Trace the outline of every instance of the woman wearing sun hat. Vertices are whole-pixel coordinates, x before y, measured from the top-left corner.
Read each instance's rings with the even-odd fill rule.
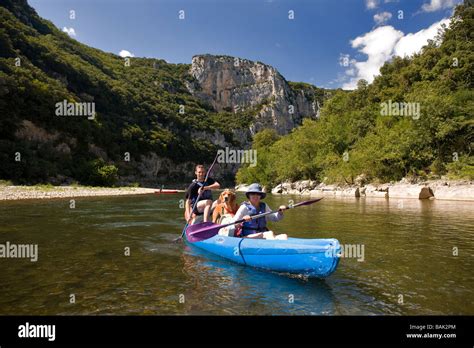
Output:
[[[280,221],[283,217],[283,210],[287,209],[285,205],[280,206],[278,211],[276,212],[257,219],[251,219],[252,215],[260,214],[266,212],[272,211],[270,207],[265,203],[260,201],[266,197],[266,193],[262,189],[261,185],[257,183],[252,183],[246,191],[246,194],[248,201],[242,203],[234,217],[234,221],[244,219],[245,221],[242,225],[242,229],[237,233],[236,237],[273,239],[287,239],[287,235],[283,234],[275,236],[273,232],[268,230],[267,225],[267,221]]]

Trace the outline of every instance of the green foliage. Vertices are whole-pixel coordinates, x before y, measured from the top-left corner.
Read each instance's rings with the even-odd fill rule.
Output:
[[[452,179],[463,179],[474,180],[474,156],[462,155],[464,156],[460,156],[458,160],[447,164],[446,166],[448,171],[448,177]]]
[[[302,92],[309,97],[313,101],[318,101],[322,106],[324,99],[328,98],[329,91],[325,89],[316,87],[310,84],[302,82],[294,82],[288,81],[289,86],[295,91],[298,92]]]
[[[107,164],[101,159],[97,159],[88,163],[88,171],[89,177],[87,181],[90,184],[96,186],[113,186],[117,182],[118,178],[118,169],[115,165],[111,164]]]
[[[242,168],[237,175],[237,182],[258,181],[264,183],[275,183],[288,180],[314,179],[337,183],[353,183],[357,176],[363,174],[368,180],[381,181],[399,180],[404,177],[438,177],[446,174],[454,178],[472,178],[473,155],[469,155],[473,140],[474,93],[472,87],[472,73],[474,69],[474,10],[472,6],[459,5],[456,9],[449,28],[439,33],[439,43],[432,41],[420,53],[408,58],[396,57],[381,68],[381,73],[370,85],[361,79],[355,91],[335,91],[330,99],[325,101],[319,121],[307,120],[291,133],[267,146],[261,146],[265,160],[259,163],[256,168]],[[420,113],[407,116],[388,116],[381,113],[382,104],[390,101],[419,104]],[[304,90],[310,87],[302,83],[290,83],[294,89]],[[463,154],[458,161],[452,162],[453,153]],[[254,146],[260,140],[256,136]]]
[[[268,187],[272,186],[274,184],[275,176],[275,168],[271,166],[275,159],[271,151],[272,145],[281,137],[272,129],[264,129],[255,135],[251,149],[256,151],[257,157],[256,165],[252,167],[248,165],[243,165],[236,175],[236,181],[240,183],[252,183],[256,182]]]
[[[48,184],[37,184],[33,186],[30,188],[37,189],[44,191],[50,191],[54,190],[55,186],[50,183],[46,183]]]
[[[215,156],[215,145],[191,139],[194,132],[208,139],[217,131],[221,132],[229,143],[240,146],[242,140],[234,135],[233,130],[247,128],[255,115],[255,109],[243,114],[219,113],[190,94],[184,83],[194,80],[188,73],[190,66],[185,64],[168,64],[164,60],[144,58],[130,58],[130,66],[126,66],[123,58],[81,44],[59,30],[51,23],[40,18],[25,0],[3,0],[0,9],[0,162],[0,178],[9,179],[17,183],[44,183],[58,176],[66,176],[85,183],[106,181],[109,185],[114,176],[112,168],[107,167],[91,176],[89,164],[99,157],[91,148],[101,149],[108,161],[121,171],[139,176],[139,161],[152,151],[175,162],[193,161],[197,160],[209,162]],[[64,100],[71,102],[95,102],[96,117],[93,121],[80,117],[59,117],[55,115],[55,104]],[[15,134],[24,128],[24,121],[30,121],[42,132],[46,132],[51,136],[47,139],[35,140],[30,136],[19,137]],[[57,150],[60,143],[66,144],[70,151],[66,153]],[[130,153],[131,163],[123,163],[124,152]],[[15,152],[21,152],[22,162],[14,161]],[[16,58],[20,59],[20,66],[16,65]],[[181,106],[185,109],[185,114],[180,113]]]

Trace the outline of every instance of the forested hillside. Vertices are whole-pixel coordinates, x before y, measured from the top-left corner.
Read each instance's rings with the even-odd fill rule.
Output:
[[[361,79],[356,90],[350,92],[338,91],[325,103],[319,120],[305,120],[303,125],[286,136],[280,137],[270,130],[263,131],[255,137],[253,148],[258,150],[258,166],[246,167],[238,171],[237,180],[242,183],[259,182],[272,186],[278,182],[305,179],[321,180],[330,183],[353,184],[356,179],[368,182],[399,180],[404,177],[415,179],[438,178],[446,175],[450,178],[474,178],[473,136],[474,98],[472,79],[474,68],[474,10],[472,6],[460,5],[456,9],[449,26],[440,32],[435,40],[429,42],[418,55],[402,58],[396,57],[381,68],[380,74],[370,85]]]
[[[225,107],[220,113],[203,99],[190,92],[189,86],[197,86],[188,64],[170,64],[161,59],[138,58],[127,59],[86,46],[73,39],[42,18],[23,0],[0,0],[0,179],[7,179],[17,183],[79,183],[97,185],[110,185],[163,177],[175,182],[187,181],[192,173],[190,163],[211,161],[217,149],[226,146],[242,148],[250,144],[252,127],[265,103],[237,112]],[[270,128],[257,133],[253,139],[253,147],[259,151],[257,167],[242,167],[237,176],[239,182],[261,182],[268,185],[287,180],[310,179],[340,183],[353,183],[357,178],[367,181],[389,181],[404,178],[436,178],[446,175],[452,178],[473,178],[473,105],[472,72],[474,67],[473,38],[473,10],[471,6],[458,6],[449,27],[413,57],[396,57],[382,67],[380,74],[371,85],[361,80],[356,91],[330,91],[331,98],[323,103],[329,92],[306,84],[280,81],[298,103],[308,108],[307,98],[317,103],[319,119],[304,119],[303,125],[282,136]],[[56,116],[56,104],[65,100],[71,103],[95,103],[95,118]],[[398,105],[407,105],[408,115],[391,108]],[[282,100],[278,105],[286,110],[287,100]],[[279,121],[284,125],[286,115],[282,114]]]
[[[143,166],[156,167],[156,158],[165,159],[170,163],[209,162],[214,158],[218,143],[239,147],[244,143],[250,144],[251,139],[242,137],[252,120],[254,110],[248,109],[244,112],[216,111],[209,105],[192,95],[186,87],[186,82],[192,82],[188,64],[171,64],[159,59],[135,58],[127,59],[89,47],[69,37],[50,22],[39,17],[25,0],[1,0],[0,5],[0,163],[0,179],[8,179],[16,183],[67,182],[72,179],[84,184],[111,185],[119,178],[132,178],[139,181]],[[58,117],[55,113],[55,104],[64,100],[71,102],[94,102],[96,114],[93,120],[82,117]],[[161,175],[175,181],[183,180],[185,173],[168,173],[164,165]],[[140,163],[151,154],[157,154],[145,163]],[[151,168],[154,175],[157,169]]]

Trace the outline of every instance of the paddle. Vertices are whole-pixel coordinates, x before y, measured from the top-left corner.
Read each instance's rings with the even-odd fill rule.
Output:
[[[192,225],[187,228],[188,232],[188,238],[190,242],[194,242],[204,240],[210,238],[218,233],[218,231],[222,228],[241,223],[246,221],[243,218],[234,222],[226,224],[221,225],[210,222],[206,222]],[[305,201],[286,207],[285,210],[290,209],[296,208],[296,207],[309,205],[320,201],[323,197],[306,201]],[[250,216],[251,220],[257,219],[264,216],[275,213],[277,211],[266,212]]]
[[[178,242],[176,241],[182,240],[183,237],[186,232],[186,230],[188,227],[189,223],[192,219],[192,217],[190,217],[186,223],[186,224],[181,234],[178,238],[174,239],[173,242]],[[209,175],[215,164],[217,160],[218,156],[218,154],[216,154],[216,156],[213,162],[209,168],[205,177],[204,183],[206,183],[208,179]],[[191,210],[191,215],[194,210],[200,198],[203,191],[200,192],[202,193],[199,193],[195,201]]]

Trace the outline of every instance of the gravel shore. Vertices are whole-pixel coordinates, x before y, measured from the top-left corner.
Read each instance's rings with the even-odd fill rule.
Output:
[[[106,196],[153,194],[157,189],[153,188],[129,187],[108,188],[102,187],[61,186],[43,187],[39,186],[0,186],[0,201],[5,200],[41,199],[77,197]]]
[[[402,181],[382,184],[350,185],[343,186],[335,185],[331,185],[308,180],[281,183],[270,190],[272,194],[306,195],[313,196],[349,197],[386,198],[384,199],[395,198],[428,199],[446,200],[467,201],[474,202],[474,182],[467,180],[433,180],[416,183],[411,183],[405,179],[400,180]],[[248,185],[243,184],[235,186],[237,191],[246,191]]]

